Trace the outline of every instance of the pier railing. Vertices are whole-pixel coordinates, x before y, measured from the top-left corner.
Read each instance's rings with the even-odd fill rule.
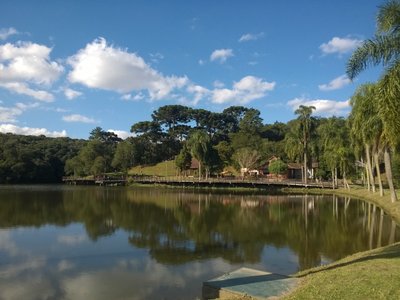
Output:
[[[328,181],[310,181],[306,184],[300,180],[290,179],[274,179],[262,177],[248,178],[228,177],[230,178],[222,177],[216,177],[205,178],[182,176],[170,176],[166,177],[156,176],[148,176],[143,175],[139,176],[130,176],[129,179],[130,181],[140,183],[161,183],[169,184],[177,183],[186,184],[216,185],[220,184],[227,185],[255,186],[268,185],[303,187],[330,188],[332,188],[332,183]]]
[[[77,185],[124,185],[128,182],[147,184],[158,184],[194,186],[215,186],[228,187],[232,186],[249,187],[259,187],[261,188],[270,186],[303,187],[325,188],[329,189],[332,188],[332,183],[327,181],[320,181],[310,180],[309,182],[305,183],[300,180],[290,179],[279,179],[260,177],[243,178],[237,177],[217,177],[203,178],[187,176],[169,176],[167,177],[157,176],[136,175],[138,176],[118,177],[100,176],[88,178],[89,177],[64,177],[62,182]]]

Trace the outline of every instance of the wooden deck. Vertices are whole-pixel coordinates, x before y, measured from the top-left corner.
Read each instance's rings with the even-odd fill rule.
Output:
[[[125,185],[127,181],[126,180],[125,178],[112,178],[102,177],[90,178],[70,177],[63,177],[62,181],[67,184],[74,185],[89,185],[110,186],[118,186]]]
[[[282,180],[270,179],[262,177],[258,178],[247,178],[243,179],[239,178],[207,178],[209,179],[190,177],[168,177],[146,176],[129,176],[129,181],[134,183],[147,184],[159,184],[175,186],[190,187],[214,187],[227,188],[232,187],[255,188],[265,189],[269,188],[284,187],[315,188],[320,188],[331,189],[332,185],[331,182],[317,182],[313,181],[306,184],[297,180]],[[98,177],[94,178],[64,177],[63,182],[67,184],[76,185],[97,185],[101,186],[122,185],[126,185],[128,179],[124,178]]]
[[[257,188],[280,187],[318,188],[332,189],[332,182],[309,182],[306,184],[301,181],[295,180],[278,180],[259,177],[261,178],[247,178],[243,179],[239,178],[207,178],[209,179],[190,177],[167,177],[145,176],[133,176],[129,178],[132,182],[144,184],[161,184],[177,186],[211,187],[252,187]]]

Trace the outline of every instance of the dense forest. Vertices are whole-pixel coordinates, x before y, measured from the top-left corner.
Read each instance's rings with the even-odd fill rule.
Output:
[[[48,138],[44,136],[25,136],[10,134],[0,134],[0,183],[45,183],[60,182],[64,174],[65,162],[75,156],[86,143],[84,140],[76,140],[68,138]]]

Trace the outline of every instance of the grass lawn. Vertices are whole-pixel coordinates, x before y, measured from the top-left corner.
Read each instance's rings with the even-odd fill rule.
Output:
[[[147,166],[137,166],[129,170],[128,174],[131,175],[138,175],[159,176],[177,176],[178,171],[173,160],[169,160],[171,161],[164,161],[155,165]]]
[[[393,245],[365,252],[358,253],[328,265],[304,271],[295,275],[303,280],[298,288],[288,295],[282,298],[286,300],[291,299],[400,299],[400,242]]]

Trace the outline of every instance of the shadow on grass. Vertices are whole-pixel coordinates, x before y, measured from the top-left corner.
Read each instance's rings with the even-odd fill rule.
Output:
[[[375,252],[370,254],[366,254],[365,256],[348,261],[340,263],[338,263],[328,266],[320,268],[322,269],[310,270],[310,271],[300,275],[295,276],[299,278],[304,277],[311,274],[318,273],[324,271],[331,270],[361,262],[377,259],[387,259],[400,258],[400,243],[397,243],[390,246],[384,248],[383,250]]]

